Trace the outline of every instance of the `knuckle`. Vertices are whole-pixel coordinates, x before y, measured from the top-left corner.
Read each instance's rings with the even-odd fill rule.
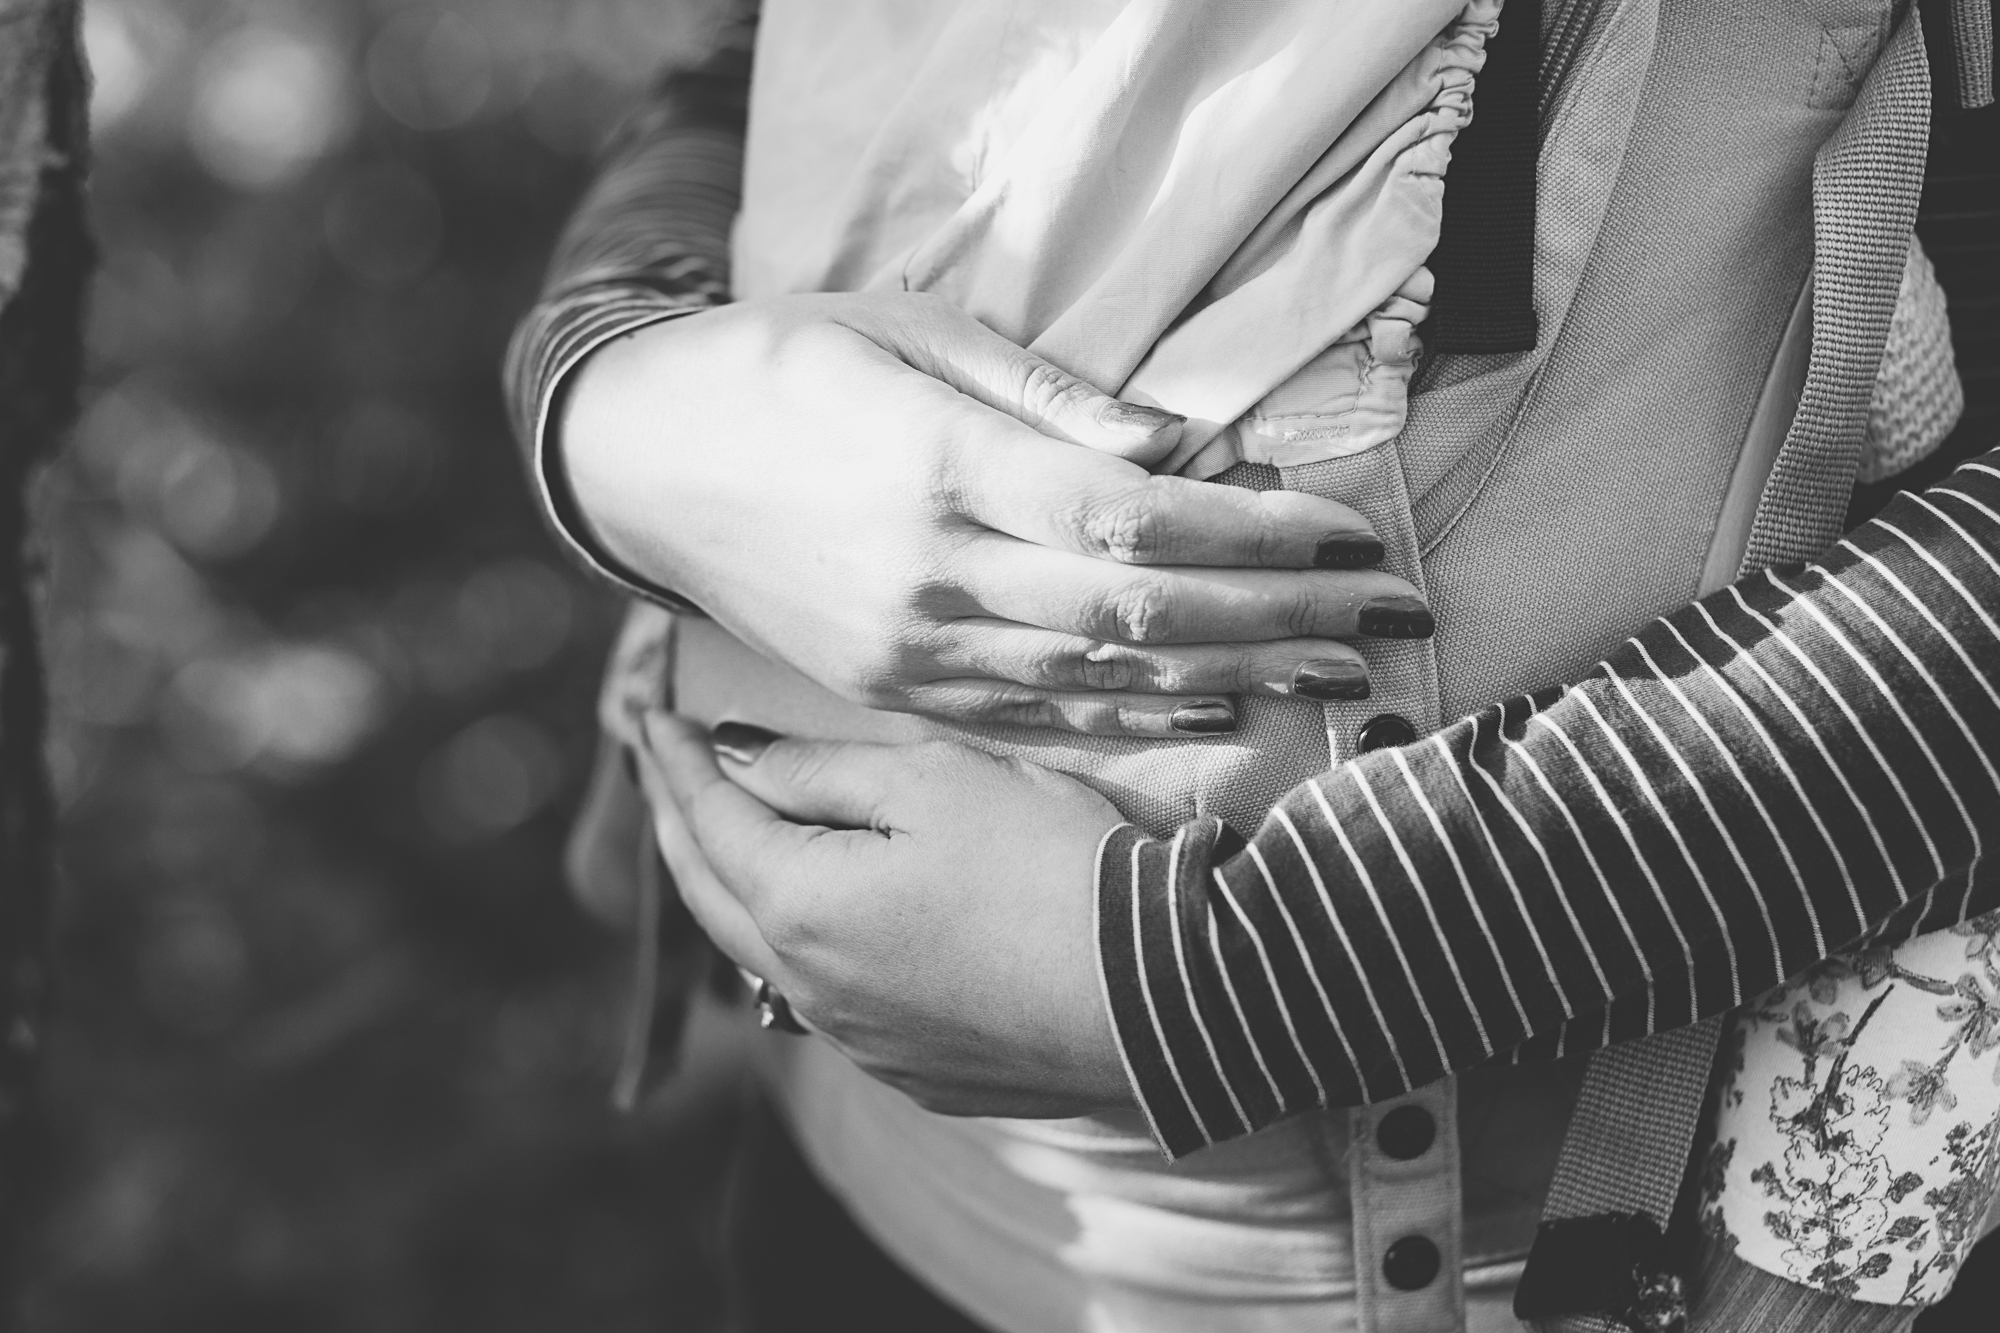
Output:
[[[1127,491],[1088,506],[1078,515],[1077,534],[1086,553],[1128,564],[1157,564],[1165,553],[1168,537],[1159,509],[1141,492]]]
[[[1096,690],[1125,690],[1134,687],[1138,673],[1134,659],[1114,645],[1100,642],[1089,646],[1075,661],[1075,677],[1082,688]]]
[[[1092,395],[1092,391],[1080,380],[1048,362],[1035,360],[1028,365],[1024,373],[1020,391],[1025,405],[1032,410],[1045,414],[1083,406]]]
[[[1159,577],[1143,577],[1129,581],[1109,595],[1100,609],[1093,629],[1102,636],[1139,644],[1167,642],[1174,632],[1178,600],[1170,583]]]
[[[1062,721],[1060,709],[1045,691],[1027,686],[1009,685],[988,695],[979,703],[974,716],[978,720],[1034,727],[1060,726]]]

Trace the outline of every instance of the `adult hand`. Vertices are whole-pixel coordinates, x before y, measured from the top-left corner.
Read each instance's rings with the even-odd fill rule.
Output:
[[[1132,1102],[1100,989],[1093,926],[1093,885],[1097,846],[1122,818],[1105,799],[1070,777],[947,742],[904,746],[800,741],[727,722],[711,737],[682,719],[648,714],[639,765],[663,855],[691,911],[726,955],[777,987],[800,1017],[867,1071],[939,1113],[1053,1118]]]
[[[910,292],[797,296],[745,302],[653,325],[596,351],[576,375],[560,430],[566,469],[578,504],[603,548],[637,574],[692,599],[752,647],[861,704],[950,717],[1155,736],[1232,727],[1231,692],[1353,698],[1365,693],[1366,667],[1344,638],[1428,635],[1432,618],[1408,582],[1361,567],[1379,560],[1382,547],[1360,515],[1330,500],[1151,476],[1144,468],[1174,447],[1181,419],[1112,399],[1018,348],[943,300]]]

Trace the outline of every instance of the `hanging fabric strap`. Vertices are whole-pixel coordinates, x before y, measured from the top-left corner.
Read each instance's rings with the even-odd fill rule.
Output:
[[[1930,58],[1936,105],[1941,109],[1972,110],[1992,105],[1996,97],[1995,0],[1919,0]]]
[[[1857,466],[1868,404],[1897,296],[1923,181],[1930,117],[1930,77],[1921,22],[1913,8],[1871,71],[1853,111],[1815,158],[1813,182],[1815,241],[1812,348],[1802,398],[1756,510],[1742,572],[1813,558],[1839,537]],[[1603,1049],[1592,1057],[1516,1302],[1516,1314],[1562,1333],[1604,1333],[1623,1328],[1659,1333],[1684,1325],[1686,1312],[1661,1239],[1680,1188],[1710,1073],[1721,1019]]]

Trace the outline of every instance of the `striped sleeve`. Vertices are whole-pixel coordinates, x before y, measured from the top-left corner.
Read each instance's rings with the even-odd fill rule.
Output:
[[[2000,449],[1922,494],[1900,496],[1815,565],[1757,575],[1652,623],[1574,686],[1503,702],[1409,746],[1369,753],[1291,791],[1248,842],[1212,818],[1157,840],[1128,825],[1106,837],[1098,868],[1098,940],[1107,1001],[1134,1087],[1164,1150],[1176,1156],[1307,1109],[1378,1101],[1492,1058],[1545,1058],[1683,1026],[1734,1007],[1840,949],[1934,931],[2000,905],[2000,872],[1985,843],[2000,840]]]
[[[642,597],[683,607],[672,594],[645,584],[620,567],[592,540],[569,495],[551,427],[565,378],[597,347],[661,320],[707,309],[729,299],[729,232],[738,207],[756,5],[737,1],[724,19],[714,51],[697,67],[669,72],[608,145],[601,169],[561,236],[539,301],[516,328],[503,373],[510,415],[545,515],[562,544],[589,567]]]

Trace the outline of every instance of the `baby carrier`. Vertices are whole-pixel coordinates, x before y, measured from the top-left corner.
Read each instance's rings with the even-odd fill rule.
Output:
[[[1279,793],[1354,754],[1362,730],[1388,716],[1419,735],[1492,700],[1577,675],[1645,619],[1764,566],[1810,558],[1839,535],[1875,407],[1878,457],[1919,452],[1942,432],[1897,405],[1951,379],[1940,304],[1912,235],[1933,93],[1927,31],[1968,105],[1991,95],[1991,13],[1981,5],[1829,0],[1737,5],[1673,0],[1509,0],[1444,203],[1432,322],[1408,336],[1432,300],[1427,281],[1398,279],[1291,361],[1249,402],[1218,394],[1188,414],[1213,426],[1175,466],[1226,484],[1311,491],[1359,509],[1385,542],[1385,568],[1422,588],[1439,616],[1435,640],[1366,644],[1374,695],[1364,702],[1245,699],[1235,736],[1186,742],[1035,736],[872,713],[836,699],[700,619],[640,607],[620,640],[603,715],[617,737],[634,698],[802,734],[900,740],[943,735],[1078,773],[1155,832],[1204,812],[1253,828]],[[1049,1124],[950,1121],[922,1112],[815,1043],[772,1043],[759,1054],[808,1158],[889,1252],[967,1309],[1001,1328],[1102,1317],[1110,1327],[1312,1327],[1315,1302],[1351,1298],[1364,1329],[1463,1328],[1471,1304],[1503,1302],[1520,1279],[1524,1315],[1582,1315],[1607,1307],[1579,1229],[1537,1223],[1645,1215],[1664,1226],[1680,1188],[1716,1044],[1713,1021],[1567,1060],[1489,1066],[1374,1106],[1307,1115],[1168,1167],[1129,1117]],[[977,193],[924,244],[896,251],[900,282],[949,294],[995,325],[1071,331],[1036,348],[1107,389],[1187,411],[1169,392],[1175,355],[1204,346],[1190,316],[1134,364],[1107,353],[1083,319],[1036,328],[1034,284],[978,263]],[[870,281],[875,271],[850,259],[804,262],[773,199],[760,195],[756,134],[738,241],[739,296]],[[1452,70],[1478,71],[1499,5],[1475,0],[1431,47],[1439,78],[1412,115],[1435,118],[1387,164],[1423,188],[1424,146],[1460,129]],[[759,66],[823,44],[811,4],[766,4]],[[1300,171],[1293,226],[1384,159],[1366,153]],[[1441,1278],[1408,1291],[1381,1278],[1389,1245],[1415,1233],[1437,1246]],[[1435,1146],[1411,1160],[1383,1149],[1380,1126],[1406,1106],[1437,1127]],[[1904,399],[1880,399],[1876,385],[1899,298]],[[1293,253],[1314,254],[1277,245],[1193,309],[1198,317]]]

